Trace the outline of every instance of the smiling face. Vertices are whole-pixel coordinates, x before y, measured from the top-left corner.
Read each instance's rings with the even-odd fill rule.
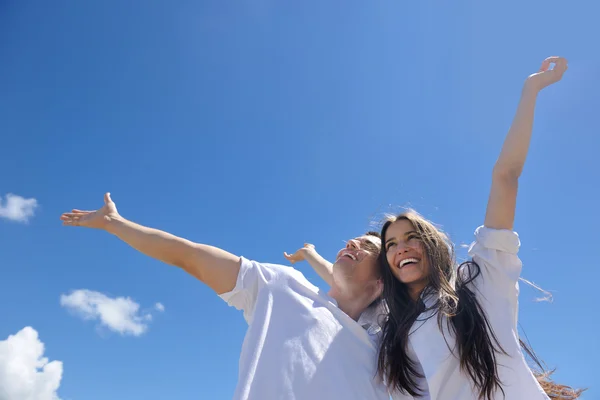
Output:
[[[363,284],[379,279],[379,272],[377,264],[377,259],[381,246],[381,242],[378,237],[370,235],[364,235],[348,241],[345,248],[341,249],[338,253],[333,268],[334,279],[340,282],[345,282],[349,284]]]
[[[420,293],[429,281],[430,268],[428,258],[422,241],[420,235],[410,221],[406,219],[399,219],[390,224],[385,233],[384,242],[384,246],[387,262],[392,273],[396,279],[407,285],[412,293]]]

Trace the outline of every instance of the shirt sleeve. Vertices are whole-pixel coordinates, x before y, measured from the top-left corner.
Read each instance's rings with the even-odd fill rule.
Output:
[[[520,247],[520,242],[518,234],[510,230],[499,230],[481,226],[475,232],[475,242],[470,246],[469,254],[480,269],[480,274],[471,284],[475,290],[477,297],[484,302],[482,304],[494,321],[509,321],[513,329],[517,328],[519,286],[518,282],[522,268],[522,263],[517,254]],[[461,272],[464,279],[468,269]]]
[[[518,234],[510,230],[502,230],[489,228],[484,226],[479,226],[475,232],[475,241],[470,247],[469,254],[472,258],[479,266],[484,279],[492,279],[497,287],[502,289],[517,283],[521,273],[522,263],[517,254],[520,247],[520,242]]]
[[[224,293],[219,296],[231,306],[239,310],[243,311],[244,317],[249,324],[252,320],[257,298],[261,288],[273,281],[277,279],[282,275],[284,267],[268,264],[264,264],[241,257],[241,262],[240,269],[235,286],[232,291]]]
[[[521,245],[518,234],[508,229],[495,229],[481,226],[475,230],[475,240],[469,249],[469,254],[475,263],[479,266],[480,274],[471,284],[475,290],[475,294],[482,303],[480,303],[487,311],[488,315],[492,320],[492,325],[509,323],[512,329],[516,332],[519,309],[519,278],[521,274],[522,264],[517,254]],[[499,334],[503,330],[499,330],[495,333]],[[508,338],[498,338],[502,340],[508,340]],[[463,274],[468,271],[458,271]]]

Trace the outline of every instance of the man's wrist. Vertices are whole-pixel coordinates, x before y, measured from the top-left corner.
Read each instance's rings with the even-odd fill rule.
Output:
[[[122,226],[125,221],[126,220],[119,215],[116,216],[106,216],[104,217],[105,221],[105,225],[104,225],[103,229],[109,233],[114,234],[112,235],[117,235],[120,226]]]

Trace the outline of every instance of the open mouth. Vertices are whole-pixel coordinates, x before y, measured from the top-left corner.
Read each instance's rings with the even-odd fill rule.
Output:
[[[340,258],[345,257],[347,257],[354,261],[358,260],[357,259],[356,256],[352,255],[354,254],[349,253],[346,253],[342,254]]]
[[[415,258],[408,258],[403,260],[398,264],[398,268],[402,268],[408,265],[410,265],[415,264],[419,262],[419,260]]]

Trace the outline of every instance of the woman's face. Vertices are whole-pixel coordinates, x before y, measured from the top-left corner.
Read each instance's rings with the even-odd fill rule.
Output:
[[[396,279],[407,285],[412,293],[420,293],[429,282],[429,264],[423,243],[411,222],[403,218],[392,223],[388,228],[385,234],[384,243],[387,260],[392,273]]]

